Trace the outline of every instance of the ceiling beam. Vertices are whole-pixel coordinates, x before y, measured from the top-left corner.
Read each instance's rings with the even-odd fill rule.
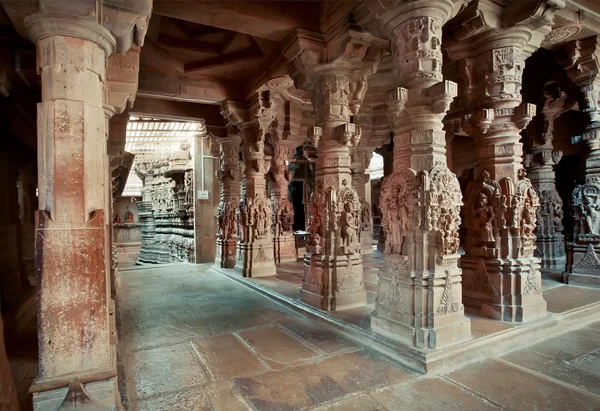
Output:
[[[196,51],[208,54],[217,55],[215,56],[221,55],[221,46],[218,44],[204,42],[199,40],[179,38],[161,33],[158,36],[157,42],[161,45],[179,49]]]
[[[220,113],[220,105],[214,105],[174,101],[142,97],[138,97],[133,108],[130,110],[130,114],[136,116],[147,116],[166,119],[195,121],[204,120],[205,125],[216,126],[225,126],[227,122]]]
[[[231,53],[222,56],[214,57],[198,61],[186,63],[184,65],[184,70],[186,73],[197,72],[215,67],[239,63],[240,62],[258,58],[264,57],[264,54],[260,48],[253,48],[249,49],[246,49]]]
[[[318,6],[312,7],[307,7],[305,2],[274,1],[268,2],[246,1],[201,1],[171,0],[153,0],[153,14],[164,16],[242,33],[279,42],[284,40],[293,29],[302,28],[318,31],[319,27],[319,17]]]

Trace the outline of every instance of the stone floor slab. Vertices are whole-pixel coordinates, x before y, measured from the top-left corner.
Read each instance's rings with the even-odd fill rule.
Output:
[[[575,367],[566,361],[560,358],[546,356],[538,352],[535,346],[530,349],[520,350],[503,356],[502,359],[543,374],[556,379],[600,395],[600,377]],[[596,365],[600,365],[599,361]]]
[[[436,410],[453,411],[476,410],[491,410],[499,408],[472,392],[466,390],[457,385],[438,377],[418,379],[372,392],[369,394],[387,409],[391,411],[425,411]]]
[[[385,411],[386,409],[380,404],[368,395],[366,394],[361,394],[330,404],[316,408],[315,411]]]
[[[598,302],[600,299],[600,289],[596,289],[563,285],[548,290],[544,292],[544,298],[547,303],[547,309],[551,312],[562,312],[570,310],[590,304]]]
[[[344,350],[358,349],[362,348],[355,343],[343,337],[326,326],[307,319],[291,319],[287,318],[277,322],[284,328],[303,339],[324,352],[330,354]]]
[[[204,370],[200,360],[189,343],[185,343],[171,346],[135,352],[127,356],[125,363],[128,370],[128,391],[132,399],[140,399],[157,394],[185,389],[209,382],[209,378]]]
[[[269,326],[241,332],[239,334],[261,357],[265,361],[274,369],[279,369],[291,364],[317,357],[319,354],[299,339],[292,336],[277,326]]]
[[[255,374],[267,370],[257,358],[238,338],[231,334],[205,339],[193,341],[195,349],[209,373],[212,379],[218,381],[242,376]]]
[[[594,410],[600,408],[600,396],[585,393],[581,390],[575,390],[573,386],[569,386],[552,381],[530,372],[524,370],[507,362],[501,362],[497,360],[488,360],[464,367],[447,375],[449,379],[464,386],[484,398],[494,403],[511,410],[544,410],[569,411]]]
[[[247,411],[249,407],[231,382],[219,382],[202,387],[198,387],[173,393],[166,394],[143,400],[131,402],[129,409],[131,411],[214,411],[222,410],[224,411]]]

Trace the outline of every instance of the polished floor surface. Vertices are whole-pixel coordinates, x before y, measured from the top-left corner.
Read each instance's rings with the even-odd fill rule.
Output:
[[[339,335],[313,320],[303,316],[244,286],[208,269],[207,264],[144,268],[121,272],[118,325],[124,375],[121,388],[124,408],[132,410],[285,410],[308,409],[331,410],[473,410],[498,409],[521,410],[585,410],[600,409],[600,321],[533,346],[516,349],[499,358],[493,358],[426,376],[411,371]]]

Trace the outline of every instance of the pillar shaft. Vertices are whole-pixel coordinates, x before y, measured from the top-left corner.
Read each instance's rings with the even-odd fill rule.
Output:
[[[234,268],[236,261],[236,244],[238,236],[236,218],[236,213],[240,200],[240,185],[239,156],[241,137],[237,130],[230,129],[227,136],[218,138],[220,149],[220,155],[218,176],[220,184],[220,200],[217,213],[217,241],[216,264],[223,268]]]
[[[111,353],[109,336],[107,262],[111,258],[107,246],[107,227],[105,215],[110,189],[103,184],[107,181],[105,122],[103,107],[103,84],[105,76],[106,52],[91,40],[53,35],[41,38],[37,43],[38,67],[42,82],[42,102],[38,106],[38,154],[39,208],[36,225],[36,265],[38,278],[39,378],[36,385],[64,380],[65,386],[75,373],[101,374],[114,369],[114,353]]]
[[[372,329],[390,338],[421,348],[438,348],[470,337],[470,321],[465,318],[462,302],[461,272],[458,266],[458,232],[460,221],[461,192],[456,176],[448,169],[446,161],[445,134],[442,121],[457,91],[456,83],[442,80],[441,28],[450,15],[451,1],[433,1],[419,8],[419,2],[408,2],[381,15],[382,24],[390,35],[394,60],[396,88],[388,93],[388,113],[394,135],[393,173],[383,180],[380,199],[386,236],[385,261],[380,276],[376,309],[372,317]]]
[[[286,140],[275,142],[270,177],[271,175],[271,201],[273,213],[273,235],[275,263],[289,262],[293,262],[297,260],[295,242],[293,233],[294,209],[292,204],[289,199],[288,188],[290,178],[289,163],[294,152],[294,141]]]

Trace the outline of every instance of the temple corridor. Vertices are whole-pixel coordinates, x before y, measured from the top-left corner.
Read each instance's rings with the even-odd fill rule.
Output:
[[[510,409],[578,410],[597,409],[600,405],[600,322],[558,336],[536,345],[515,350],[503,356],[424,375],[410,370],[339,334],[331,328],[281,305],[247,287],[209,269],[209,264],[194,265],[168,265],[122,271],[118,301],[120,312],[118,323],[124,362],[120,367],[122,404],[130,410],[284,410],[307,409],[336,410],[461,410]],[[487,384],[491,375],[499,384]]]

